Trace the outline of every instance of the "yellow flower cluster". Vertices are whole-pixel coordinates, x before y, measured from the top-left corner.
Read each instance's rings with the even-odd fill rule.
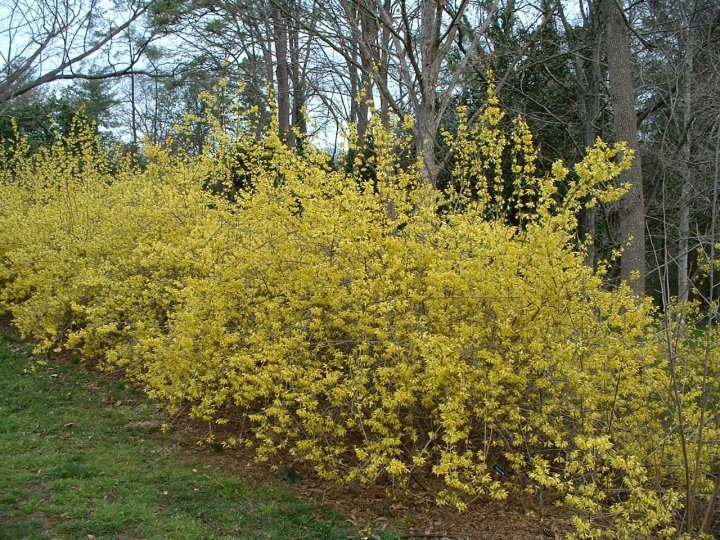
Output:
[[[575,216],[582,202],[617,197],[622,191],[606,185],[627,165],[627,150],[598,143],[572,173],[558,162],[549,176],[535,177],[536,152],[526,125],[518,120],[511,136],[500,135],[498,105],[491,101],[478,127],[463,125],[451,143],[456,161],[452,192],[437,195],[420,179],[417,164],[402,165],[403,142],[375,121],[370,126],[375,153],[364,166],[376,175],[373,183],[330,168],[321,154],[295,155],[273,134],[259,140],[255,134],[214,122],[211,143],[198,158],[155,146],[146,150],[143,167],[104,152],[88,129],[33,155],[22,138],[3,150],[0,184],[0,309],[10,313],[23,334],[36,340],[39,350],[72,349],[110,369],[120,369],[169,407],[218,424],[238,426],[224,444],[253,444],[262,460],[285,451],[312,465],[321,475],[342,482],[384,481],[402,488],[414,474],[436,477],[437,501],[462,507],[478,495],[502,498],[517,490],[550,490],[578,509],[578,534],[597,537],[604,528],[643,534],[670,532],[671,515],[681,505],[675,490],[661,492],[648,471],[663,430],[662,407],[655,395],[667,386],[649,306],[623,288],[608,292],[573,245]],[[513,197],[502,197],[502,155],[511,155]],[[230,186],[239,175],[247,182],[229,198],[207,186]]]

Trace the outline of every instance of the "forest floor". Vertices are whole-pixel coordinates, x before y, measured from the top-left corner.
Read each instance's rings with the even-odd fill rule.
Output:
[[[171,418],[136,388],[116,378],[85,367],[68,357],[39,362],[26,345],[3,329],[0,343],[0,539],[80,538],[84,539],[117,538],[209,539],[216,538],[267,539],[468,539],[521,539],[560,538],[569,527],[567,513],[549,504],[541,505],[537,500],[477,501],[462,513],[434,505],[418,481],[417,492],[390,497],[382,486],[340,486],[326,482],[303,470],[291,474],[274,474],[268,465],[254,462],[250,450],[220,448],[196,443],[207,435],[207,427],[181,418]],[[167,433],[161,429],[166,422],[173,425]]]

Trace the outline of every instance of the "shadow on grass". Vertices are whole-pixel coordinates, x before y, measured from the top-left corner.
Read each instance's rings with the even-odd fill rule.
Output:
[[[194,462],[173,457],[168,447],[174,444],[169,435],[159,431],[161,412],[135,390],[105,379],[69,362],[38,366],[22,343],[0,335],[0,530],[0,539],[87,538],[151,538],[336,539],[357,538],[357,534],[344,526],[342,517],[322,506],[300,499],[279,484],[258,482],[219,471],[201,461]]]

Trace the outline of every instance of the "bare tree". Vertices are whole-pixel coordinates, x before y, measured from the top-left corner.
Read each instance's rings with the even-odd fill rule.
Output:
[[[589,0],[586,4],[583,0],[579,0],[578,5],[582,23],[575,28],[569,21],[562,3],[558,6],[558,13],[562,23],[566,41],[572,58],[577,96],[577,112],[582,128],[582,143],[585,148],[592,146],[600,133],[599,122],[601,114],[600,100],[602,77],[601,63],[602,51],[602,27],[600,23],[599,4],[598,0]],[[596,225],[596,208],[583,209],[580,218],[580,236],[583,241],[590,237],[591,241],[588,246],[587,261],[590,266],[594,266],[596,257],[595,247]]]
[[[455,45],[459,30],[471,20],[466,15],[471,4],[470,0],[449,1],[443,0],[385,0],[337,0],[339,9],[328,11],[343,14],[346,19],[328,18],[321,21],[318,34],[321,40],[362,74],[360,81],[357,75],[351,79],[351,88],[366,100],[372,99],[376,89],[381,106],[381,113],[386,117],[390,110],[398,114],[411,113],[415,118],[413,132],[417,153],[423,157],[423,175],[430,184],[436,184],[440,166],[436,157],[437,137],[442,117],[452,103],[456,92],[468,67],[482,55],[481,41],[500,1],[478,2],[472,18],[473,26],[472,38],[453,63],[448,61],[451,52],[457,52]],[[366,112],[359,107],[356,111],[360,119]]]
[[[147,73],[138,68],[138,61],[144,48],[160,34],[160,26],[148,25],[143,39],[138,42],[132,57],[114,58],[111,47],[115,39],[146,16],[151,14],[151,2],[130,2],[117,10],[107,11],[107,4],[99,0],[13,0],[12,4],[1,11],[0,32],[2,75],[0,82],[0,105],[48,83],[60,80],[97,79],[123,76],[133,73]],[[103,54],[102,68],[92,64],[92,60]]]
[[[612,108],[614,129],[616,138],[627,143],[628,147],[636,153],[631,168],[621,176],[620,181],[630,184],[629,191],[620,202],[620,233],[624,248],[621,258],[621,280],[628,282],[635,294],[642,295],[645,289],[645,214],[641,162],[639,152],[637,120],[635,105],[636,100],[634,84],[630,41],[623,8],[614,0],[602,0],[602,6],[606,22],[606,49],[610,87],[610,103]]]
[[[278,128],[281,136],[287,142],[288,146],[294,146],[294,136],[290,128],[290,83],[288,53],[288,36],[287,19],[284,15],[279,3],[273,1],[272,8],[276,67],[277,89]]]
[[[675,2],[659,2],[635,7],[633,15],[637,46],[635,60],[640,76],[636,78],[640,97],[638,120],[647,167],[644,171],[649,232],[655,251],[656,268],[650,273],[654,290],[664,290],[663,298],[673,296],[682,301],[701,298],[703,267],[701,254],[711,243],[707,234],[713,203],[709,191],[712,184],[713,140],[718,108],[717,89],[718,33],[717,29],[718,11],[717,3],[707,0],[680,0]]]

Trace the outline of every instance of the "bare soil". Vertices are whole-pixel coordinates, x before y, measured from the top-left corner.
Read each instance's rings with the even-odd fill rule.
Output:
[[[569,512],[550,501],[541,501],[539,497],[513,496],[504,501],[480,499],[470,504],[466,511],[460,512],[453,508],[437,506],[434,501],[420,486],[429,484],[429,478],[416,482],[417,490],[391,493],[385,485],[340,485],[322,479],[300,466],[297,470],[300,483],[288,483],[288,487],[299,496],[317,501],[344,515],[351,526],[367,533],[365,539],[374,540],[384,530],[399,531],[403,539],[435,539],[442,540],[559,539],[572,529]],[[165,449],[167,453],[193,460],[200,460],[208,466],[262,482],[282,482],[267,463],[257,463],[251,449],[243,448],[222,449],[196,443],[207,436],[208,428],[206,424],[183,417],[172,418],[173,445]],[[5,319],[0,319],[0,332],[18,337],[16,329]],[[74,357],[69,354],[54,355],[53,362],[70,362]],[[99,376],[120,380],[123,374],[110,374],[99,372]],[[119,407],[129,404],[115,403],[110,405]]]

